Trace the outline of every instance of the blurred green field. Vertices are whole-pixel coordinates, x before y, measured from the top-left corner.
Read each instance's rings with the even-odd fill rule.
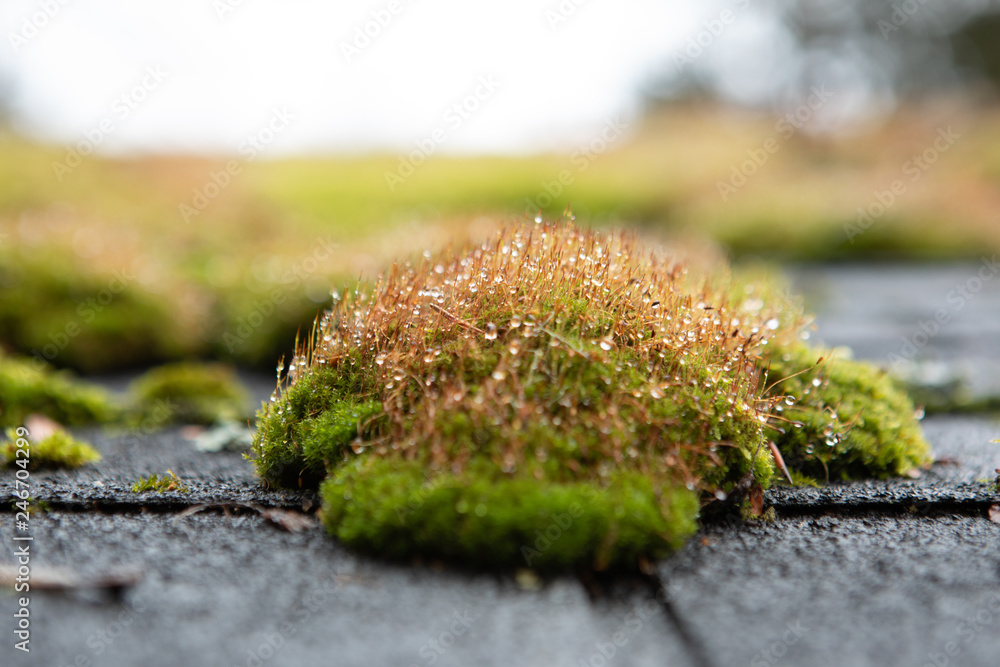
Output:
[[[431,157],[400,183],[388,184],[387,174],[400,169],[399,155],[306,158],[234,163],[240,173],[224,176],[227,159],[152,156],[126,159],[88,156],[72,169],[54,169],[54,163],[67,163],[67,149],[36,145],[9,134],[0,139],[0,343],[10,351],[93,374],[183,358],[218,358],[249,366],[273,368],[276,357],[291,350],[296,330],[307,327],[319,309],[329,305],[331,285],[342,291],[375,274],[390,260],[418,255],[423,249],[485,236],[501,220],[542,214],[557,218],[570,206],[580,224],[639,227],[649,234],[690,243],[716,242],[737,262],[754,258],[782,261],[937,261],[974,258],[1000,250],[1000,112],[955,106],[899,113],[888,125],[847,139],[818,139],[777,126],[775,118],[711,107],[666,108],[627,129],[622,139],[609,147],[600,140],[566,153],[516,157]],[[860,206],[876,212],[891,193],[892,201],[864,232],[848,239]],[[951,143],[933,142],[950,127]]]

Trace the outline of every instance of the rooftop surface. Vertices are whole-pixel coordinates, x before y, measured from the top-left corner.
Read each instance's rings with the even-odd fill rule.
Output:
[[[353,554],[328,537],[318,523],[294,532],[282,528],[283,510],[313,511],[317,500],[309,494],[265,491],[240,452],[200,452],[179,428],[152,433],[80,430],[104,455],[102,462],[77,471],[32,474],[32,497],[49,508],[31,516],[31,653],[14,650],[14,594],[1,594],[0,666],[262,665],[555,665],[600,667],[606,665],[994,665],[1000,652],[1000,524],[1000,496],[992,483],[1000,464],[1000,424],[986,414],[935,414],[923,419],[938,462],[916,479],[771,489],[765,496],[778,516],[773,522],[709,522],[683,549],[642,577],[540,579],[529,572],[499,574],[458,570],[437,563],[389,564]],[[911,356],[942,377],[964,376],[976,395],[1000,394],[1000,281],[985,281],[960,302],[948,296],[978,273],[972,264],[934,268],[798,267],[792,274],[818,316],[817,339],[851,346],[859,356],[886,362],[941,308],[950,316]],[[134,494],[130,485],[140,477],[168,470],[174,471],[190,491]],[[0,564],[9,579],[18,546],[13,513],[0,520]],[[15,475],[0,472],[0,494],[12,496]],[[269,381],[250,380],[258,399],[270,393]]]

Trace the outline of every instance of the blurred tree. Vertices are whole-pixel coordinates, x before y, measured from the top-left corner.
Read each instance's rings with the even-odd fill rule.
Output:
[[[707,95],[743,103],[783,106],[800,104],[817,85],[848,92],[839,99],[841,104],[892,107],[900,100],[971,88],[1000,92],[1000,4],[992,0],[791,0],[758,4],[748,0],[731,0],[715,5],[699,31],[647,91],[651,101],[703,98]]]
[[[2,66],[0,66],[0,128],[9,126],[11,118],[11,111],[13,100],[14,91],[13,80],[8,71]]]

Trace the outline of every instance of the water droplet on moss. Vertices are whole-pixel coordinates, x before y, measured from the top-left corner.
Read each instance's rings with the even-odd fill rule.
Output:
[[[497,326],[493,323],[488,323],[486,326],[485,336],[484,336],[486,340],[496,340],[498,333]]]

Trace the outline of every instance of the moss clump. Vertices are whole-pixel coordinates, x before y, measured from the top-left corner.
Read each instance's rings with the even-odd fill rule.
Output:
[[[18,447],[18,440],[24,441],[14,429],[7,429],[8,441],[0,445],[0,462],[5,467],[21,467],[31,470],[69,468],[77,468],[90,463],[99,461],[102,457],[91,445],[75,439],[66,431],[58,430],[37,442],[31,442],[25,447]],[[19,457],[17,454],[18,450],[27,450],[27,455]]]
[[[216,422],[234,421],[244,418],[249,411],[249,399],[230,367],[219,364],[205,364],[190,362],[181,362],[152,369],[133,382],[130,389],[135,401],[135,411],[141,415],[148,414],[165,404],[169,406],[170,415],[165,420],[181,423],[210,424]]]
[[[930,448],[922,434],[913,402],[890,375],[871,364],[852,360],[849,350],[811,347],[806,343],[809,333],[799,300],[790,296],[787,284],[773,271],[755,267],[745,269],[734,278],[731,291],[743,312],[767,312],[765,325],[771,332],[769,344],[762,348],[760,363],[768,369],[768,395],[776,398],[770,423],[772,440],[776,443],[795,484],[814,484],[818,480],[845,480],[866,477],[884,478],[902,474],[931,461]]]
[[[768,357],[776,392],[787,395],[786,399],[775,407],[788,421],[775,439],[788,467],[808,476],[820,479],[849,479],[866,476],[883,478],[900,475],[930,461],[930,449],[914,416],[916,411],[912,402],[887,373],[871,365],[846,358],[844,350],[819,350],[799,344],[786,347],[779,347]]]
[[[178,323],[178,318],[160,298],[141,289],[137,276],[126,270],[103,273],[84,263],[72,251],[62,252],[50,247],[40,248],[28,244],[19,250],[16,243],[13,248],[0,249],[0,334],[4,344],[26,353],[36,350],[58,364],[89,373],[118,369],[175,358],[190,348],[189,336]],[[60,336],[65,342],[58,347],[52,344]]]
[[[750,304],[735,296],[724,270],[694,279],[680,262],[643,248],[628,236],[601,236],[566,225],[539,224],[504,229],[488,244],[396,266],[368,292],[357,291],[321,317],[310,340],[294,356],[284,383],[260,411],[252,453],[258,472],[272,486],[322,488],[325,524],[342,542],[386,556],[430,555],[500,567],[635,567],[640,556],[660,557],[681,544],[695,529],[700,502],[727,494],[748,478],[767,486],[775,472],[767,442],[787,420],[778,409],[787,397],[765,383],[767,360],[777,344],[796,339],[807,320],[787,302]],[[870,458],[888,468],[905,466],[898,450]],[[859,392],[859,404],[882,397]],[[813,392],[804,392],[800,404],[809,405]]]
[[[385,557],[400,558],[420,552],[490,567],[526,566],[541,569],[556,569],[582,564],[599,569],[634,566],[641,556],[663,556],[682,545],[685,538],[695,531],[699,504],[698,493],[678,485],[654,487],[654,482],[637,471],[612,473],[601,485],[578,481],[543,483],[528,475],[503,476],[488,465],[477,465],[456,475],[444,475],[429,479],[420,461],[392,461],[378,457],[358,457],[336,471],[322,487],[324,521],[330,532],[344,542]]]
[[[141,493],[149,491],[154,491],[158,493],[173,491],[184,493],[190,491],[173,472],[169,470],[161,477],[155,473],[132,484],[132,493]]]
[[[60,423],[68,425],[109,422],[118,417],[121,411],[112,401],[110,395],[99,388],[75,381],[65,372],[53,372],[47,364],[27,359],[8,356],[0,352],[0,426],[14,426],[22,424],[26,416],[33,413],[43,414]]]

